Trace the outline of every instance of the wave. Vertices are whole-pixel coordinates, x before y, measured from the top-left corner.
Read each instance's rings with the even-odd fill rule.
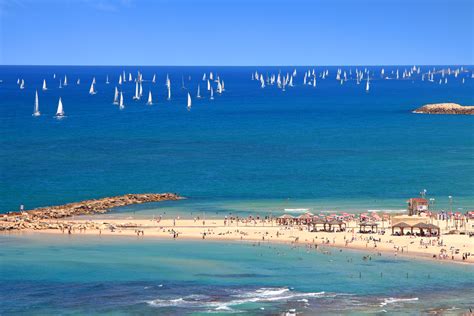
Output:
[[[307,293],[303,292],[297,292],[285,287],[280,288],[261,288],[249,291],[237,291],[229,293],[226,297],[221,297],[222,301],[218,301],[209,296],[195,294],[184,297],[169,299],[157,299],[145,302],[149,305],[155,307],[170,307],[193,308],[212,308],[216,311],[235,311],[231,308],[233,307],[249,303],[260,303],[280,301],[290,301],[292,300],[307,303],[309,298],[330,297],[334,296],[334,294],[327,294],[324,292],[311,292]]]
[[[389,304],[393,304],[401,302],[411,302],[420,300],[417,297],[413,298],[395,298],[389,297],[391,298],[385,298],[383,302],[379,305],[382,307],[385,306]]]

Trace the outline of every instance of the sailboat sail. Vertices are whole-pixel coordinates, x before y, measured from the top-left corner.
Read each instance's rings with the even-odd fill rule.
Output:
[[[94,87],[94,80],[91,84],[89,92],[89,94],[93,95],[97,93],[95,92]]]
[[[119,107],[120,109],[124,109],[125,108],[123,100],[123,94],[124,93],[120,92],[120,96]]]
[[[200,85],[198,85],[197,92],[197,98],[201,98],[200,93]]]
[[[187,107],[188,111],[190,110],[192,105],[192,101],[191,98],[190,93],[188,93],[187,102]]]
[[[210,93],[210,99],[213,100],[214,98],[213,88],[211,86]]]
[[[67,77],[65,74],[63,86],[67,86],[68,84]]]
[[[64,113],[62,101],[61,96],[59,99],[56,115],[56,117],[63,117],[64,115]]]
[[[44,78],[43,83],[42,90],[45,91],[47,90],[46,80]]]
[[[139,95],[139,85],[137,80],[135,90],[135,95],[133,97],[134,100],[138,100],[140,98]]]
[[[149,91],[147,105],[151,105],[153,104],[152,99],[152,95],[151,91]]]
[[[33,116],[40,116],[39,107],[39,102],[38,93],[36,89],[35,98],[34,109]]]
[[[118,104],[119,99],[119,95],[117,87],[115,87],[114,95],[114,99],[113,104]]]

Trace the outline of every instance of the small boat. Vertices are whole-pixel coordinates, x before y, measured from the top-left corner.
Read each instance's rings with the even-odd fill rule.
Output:
[[[79,85],[80,85],[80,78],[78,78],[76,84]]]
[[[210,99],[213,100],[214,100],[214,96],[213,89],[211,86],[210,93]]]
[[[119,108],[120,110],[121,108],[121,110],[125,108],[123,98],[123,94],[124,93],[120,92]]]
[[[366,92],[368,92],[370,88],[370,82],[369,77],[367,77],[366,88],[365,87]]]
[[[143,89],[141,81],[140,80],[139,93],[140,99],[143,95]]]
[[[43,83],[42,90],[45,91],[47,90],[46,80],[44,78]]]
[[[119,102],[119,93],[117,87],[115,87],[114,96],[113,104],[118,104]]]
[[[134,100],[138,100],[140,99],[139,90],[139,86],[138,81],[136,82],[135,95],[133,97]]]
[[[200,85],[198,85],[197,92],[197,96],[195,97],[200,98],[201,98],[200,93]]]
[[[22,79],[20,85],[20,89],[24,89],[24,85],[25,85],[24,79]]]
[[[62,101],[61,97],[60,96],[58,103],[57,111],[55,117],[59,119],[65,117],[65,113],[64,113]]]
[[[210,91],[211,89],[210,80],[207,80],[207,90]]]
[[[111,83],[109,82],[109,78],[107,74],[106,79],[106,84],[107,84]]]
[[[133,74],[129,73],[129,80],[127,81],[131,82],[133,78],[132,79],[132,75]]]
[[[90,95],[95,95],[96,93],[96,91],[94,89],[94,80],[91,84],[89,92]]]
[[[36,116],[40,116],[39,106],[39,102],[38,93],[36,89],[35,98],[34,107],[34,111],[32,115],[33,116],[38,117]]]
[[[152,95],[151,91],[149,91],[147,105],[151,105],[153,104],[152,99]]]
[[[120,75],[119,78],[118,84],[121,85],[122,85],[122,75]]]
[[[67,77],[65,74],[63,86],[67,86],[68,84]]]
[[[153,85],[155,82],[156,84],[156,74],[154,74],[152,80]]]
[[[190,93],[188,93],[187,102],[187,108],[189,112],[191,110],[192,102],[191,98]]]

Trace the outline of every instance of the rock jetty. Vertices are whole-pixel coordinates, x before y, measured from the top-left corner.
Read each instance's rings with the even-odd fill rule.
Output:
[[[79,215],[90,215],[107,213],[112,208],[129,205],[172,200],[179,200],[183,198],[176,194],[172,193],[163,193],[159,194],[151,193],[145,194],[126,194],[126,195],[89,200],[62,205],[38,208],[22,212],[12,212],[4,214],[0,214],[0,231],[5,230],[38,229],[59,229],[56,224],[51,224],[49,220],[58,219]]]
[[[413,113],[424,114],[447,114],[470,115],[474,115],[474,106],[464,106],[454,103],[439,103],[435,104],[429,104],[421,107],[413,111]]]

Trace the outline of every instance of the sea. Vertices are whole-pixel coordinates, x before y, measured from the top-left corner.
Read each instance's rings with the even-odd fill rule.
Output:
[[[402,79],[402,73],[414,66],[219,67],[165,67],[0,66],[0,212],[17,211],[22,204],[25,209],[129,193],[172,192],[185,196],[185,200],[124,207],[112,210],[106,217],[198,216],[219,217],[226,215],[275,215],[308,210],[314,212],[403,212],[408,198],[417,197],[425,190],[432,209],[464,212],[474,208],[474,121],[471,116],[412,114],[412,110],[428,103],[451,102],[474,105],[473,66],[424,66],[410,78]],[[241,313],[260,315],[277,315],[294,308],[300,314],[431,313],[460,314],[471,308],[474,284],[472,267],[375,256],[370,261],[362,260],[363,253],[332,249],[330,255],[299,247],[264,244],[158,240],[75,236],[56,238],[33,234],[1,234],[0,239],[0,314],[130,314],[191,315]],[[256,71],[264,77],[295,72],[294,87],[279,88],[267,84],[265,88],[252,75]],[[143,98],[132,100],[136,87],[135,81],[117,84],[123,72],[136,78],[138,70],[143,74]],[[303,84],[304,73],[313,68],[317,74],[328,71],[327,79],[318,78],[316,87]],[[214,100],[210,99],[207,83],[210,72],[226,84],[220,95],[213,80]],[[370,72],[370,90],[366,91],[366,78],[359,85],[354,78],[356,70]],[[125,108],[121,110],[113,102],[115,87],[123,92]],[[66,116],[61,119],[54,118],[60,96]],[[38,90],[40,117],[32,117],[36,90]],[[335,79],[338,68],[349,77],[342,83]],[[434,82],[421,79],[422,74],[434,70]],[[166,76],[171,81],[171,99],[167,100]],[[146,105],[149,90],[153,96],[153,105]],[[94,77],[96,95],[88,93]],[[186,108],[188,92],[192,100],[191,110]],[[458,76],[446,71],[462,68]],[[393,79],[398,68],[401,79]],[[18,81],[24,80],[24,89],[20,89]],[[42,90],[43,79],[47,84],[47,91]],[[196,98],[198,85],[202,98]]]

